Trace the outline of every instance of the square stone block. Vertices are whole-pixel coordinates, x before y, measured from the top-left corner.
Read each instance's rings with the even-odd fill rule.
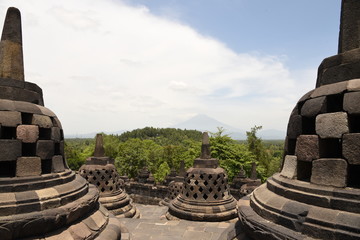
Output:
[[[39,134],[39,127],[35,125],[19,125],[17,128],[16,132],[17,136],[17,139],[22,140],[22,142],[29,143],[34,143],[38,140]]]
[[[52,158],[54,155],[54,142],[51,140],[38,140],[36,147],[36,156],[40,157],[42,159],[52,159]]]
[[[324,159],[314,160],[313,163],[312,168],[311,183],[322,185],[337,187],[346,187],[347,181],[347,173],[348,163],[344,159],[328,158],[322,158]]]
[[[347,88],[347,82],[340,82],[336,83],[324,85],[323,85],[315,89],[313,93],[311,94],[311,98],[314,98],[322,96],[330,95],[334,94],[338,94],[346,90]]]
[[[56,127],[62,128],[62,126],[60,120],[56,117],[54,117],[53,120],[53,125]]]
[[[316,133],[322,138],[341,138],[343,134],[348,133],[349,131],[348,122],[348,118],[347,113],[343,112],[334,112],[336,113],[331,113],[321,114],[316,117]]]
[[[17,140],[14,140],[0,139],[0,161],[13,161],[17,160],[18,157],[22,156],[22,146],[21,141]]]
[[[287,129],[287,137],[290,139],[295,139],[301,134],[302,130],[302,117],[299,115],[292,115],[290,117]]]
[[[315,160],[319,158],[319,137],[316,135],[300,135],[297,139],[296,145],[295,154],[300,161],[310,161]]]
[[[282,170],[280,174],[284,177],[290,178],[291,179],[295,179],[297,176],[297,156],[290,155],[286,155],[284,161],[283,167]]]
[[[360,79],[352,79],[354,80],[350,80],[348,81],[347,90],[350,91],[360,91]]]
[[[58,127],[52,127],[51,130],[51,139],[57,142],[59,142],[61,139],[61,131],[59,130],[62,130]]]
[[[41,114],[41,112],[37,105],[29,102],[19,101],[14,101],[15,107],[19,112],[32,113]]]
[[[0,114],[0,124],[1,126],[10,127],[16,127],[16,126],[21,124],[22,123],[21,118],[21,114],[20,112],[12,111],[1,111]]]
[[[63,172],[65,170],[63,157],[59,155],[55,155],[57,156],[53,156],[52,161],[52,172],[56,172],[55,173],[59,172]]]
[[[342,151],[343,157],[347,160],[349,164],[356,165],[360,165],[360,133],[352,133],[348,134],[344,134],[342,144]]]
[[[360,92],[348,92],[350,93],[345,93],[344,97],[343,106],[344,110],[350,114],[360,114]]]
[[[38,157],[20,157],[17,159],[16,166],[16,176],[18,177],[33,176],[37,176],[41,175],[41,159]]]
[[[307,117],[314,117],[319,114],[322,113],[326,112],[327,101],[325,96],[321,97],[319,97],[307,100],[304,104],[301,109],[301,115]]]
[[[37,125],[42,128],[51,128],[53,125],[51,120],[50,117],[42,115],[34,114],[32,119],[32,123],[33,125]]]

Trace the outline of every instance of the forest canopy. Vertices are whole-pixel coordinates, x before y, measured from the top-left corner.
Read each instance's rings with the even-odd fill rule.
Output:
[[[172,169],[179,170],[181,161],[184,161],[186,169],[192,167],[194,159],[200,156],[202,132],[194,130],[185,130],[170,128],[160,128],[146,127],[146,128],[125,132],[119,135],[108,135],[104,134],[104,141],[105,155],[115,159],[115,164],[120,175],[126,175],[131,178],[135,178],[140,170],[144,167],[147,166],[157,182],[162,182]],[[256,135],[261,126],[256,126],[247,132],[247,141],[238,141],[233,139],[227,134],[225,129],[219,127],[217,132],[210,134],[211,153],[213,158],[219,159],[220,166],[226,170],[230,181],[237,175],[242,167],[248,176],[250,175],[252,162],[256,163],[258,177],[265,181],[270,176],[279,170],[282,158],[284,141],[277,140],[271,141],[272,140],[264,141]],[[95,139],[65,139],[65,153],[69,167],[74,170],[78,170],[88,157],[93,156]]]

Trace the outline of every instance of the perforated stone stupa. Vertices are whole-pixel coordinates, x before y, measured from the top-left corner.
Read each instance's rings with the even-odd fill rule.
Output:
[[[44,107],[42,91],[36,84],[25,81],[23,63],[21,21],[20,11],[15,8],[9,8],[7,12],[0,44],[0,204],[0,240],[18,239],[128,239],[129,235],[117,219],[98,203],[99,194],[95,187],[88,184],[86,180],[69,169],[64,158],[64,139],[61,123],[52,111]]]
[[[169,204],[169,209],[166,215],[168,219],[177,218],[198,221],[223,221],[232,219],[236,217],[236,201],[230,193],[227,181],[227,174],[223,168],[218,167],[218,160],[210,157],[210,147],[208,134],[205,132],[203,135],[202,150],[201,157],[194,160],[194,166],[187,171],[184,179],[182,192]]]
[[[353,239],[360,239],[360,78],[360,0],[342,0],[342,7],[339,46],[339,53],[322,61],[319,70],[316,88],[306,94],[299,100],[290,116],[285,147],[285,157],[281,173],[269,178],[267,182],[255,190],[251,196],[241,199],[238,204],[239,208],[239,218],[243,226],[254,239],[336,239],[340,240]]]
[[[99,200],[102,205],[112,213],[118,217],[138,218],[140,215],[136,208],[132,203],[133,201],[125,191],[124,188],[124,181],[120,177],[115,167],[114,163],[114,159],[108,158],[110,157],[105,157],[105,153],[103,145],[103,138],[102,134],[96,134],[96,140],[94,156],[87,159],[86,162],[79,170],[80,175],[86,179],[89,183],[96,186],[100,193],[100,198]]]

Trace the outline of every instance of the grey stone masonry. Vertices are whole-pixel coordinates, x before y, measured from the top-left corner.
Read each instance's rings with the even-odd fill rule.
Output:
[[[296,145],[295,154],[296,155],[298,160],[303,161],[311,161],[319,158],[319,137],[316,135],[300,135],[297,139]]]
[[[347,170],[348,164],[344,159],[328,158],[322,158],[324,159],[314,160],[313,163],[312,168],[311,183],[336,187],[346,187],[347,181]]]
[[[34,176],[40,176],[41,174],[41,159],[38,157],[19,157],[16,162],[16,175],[17,177]]]
[[[56,142],[60,142],[62,140],[61,137],[61,129],[58,127],[52,127],[51,130],[51,139],[55,141]]]
[[[42,115],[34,114],[32,119],[32,123],[33,125],[37,125],[42,128],[51,128],[53,125],[51,120],[50,117]]]
[[[65,169],[63,157],[61,155],[57,155],[52,157],[52,172],[56,172],[55,173],[59,172],[63,172]]]
[[[16,127],[16,126],[21,124],[22,123],[21,118],[21,114],[20,112],[12,111],[1,111],[0,114],[0,123],[2,126],[9,127]]]
[[[14,161],[19,157],[22,155],[22,150],[21,141],[17,140],[14,140],[0,139],[0,150],[1,148],[0,155],[0,161]]]
[[[297,175],[297,156],[291,155],[286,155],[284,160],[284,164],[281,172],[281,176],[286,177],[292,179],[296,179]]]
[[[301,133],[302,129],[302,117],[299,115],[294,115],[290,116],[289,122],[287,130],[287,134],[288,138],[292,139],[296,139]]]
[[[39,127],[35,125],[19,125],[17,128],[16,132],[17,136],[17,139],[22,140],[22,142],[27,143],[34,143],[38,140],[39,136]]]
[[[52,159],[52,158],[54,155],[54,142],[50,140],[40,140],[37,142],[36,151],[36,155],[40,157],[42,159]]]
[[[316,117],[316,133],[322,138],[341,138],[343,133],[348,133],[349,131],[347,114],[344,112],[338,112],[334,113],[331,113],[321,114]]]
[[[360,114],[360,92],[348,92],[350,93],[345,93],[344,97],[343,106],[344,110],[350,114]]]
[[[342,149],[343,157],[347,160],[349,164],[356,165],[360,165],[360,133],[352,133],[348,134],[344,134],[342,144]]]
[[[321,96],[323,97],[319,97],[312,99],[307,100],[304,104],[301,109],[301,115],[307,117],[314,117],[319,114],[322,113],[326,112],[326,105],[327,101],[325,96]]]

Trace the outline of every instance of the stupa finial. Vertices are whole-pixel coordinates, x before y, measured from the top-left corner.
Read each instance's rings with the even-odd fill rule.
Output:
[[[339,47],[338,52],[339,54],[347,51],[355,49],[360,47],[360,26],[359,28],[360,22],[360,1],[356,0],[342,0],[341,13],[339,41]]]
[[[101,134],[97,134],[96,137],[95,149],[94,153],[94,157],[104,157],[105,155],[105,151],[103,145],[103,135]]]
[[[20,11],[16,8],[10,6],[7,11],[2,34],[0,45],[0,78],[12,79],[17,80],[24,81],[24,67],[23,60],[22,37],[21,18]]]
[[[210,159],[211,157],[210,145],[208,133],[206,132],[204,132],[202,138],[201,156],[200,158],[203,159]]]

